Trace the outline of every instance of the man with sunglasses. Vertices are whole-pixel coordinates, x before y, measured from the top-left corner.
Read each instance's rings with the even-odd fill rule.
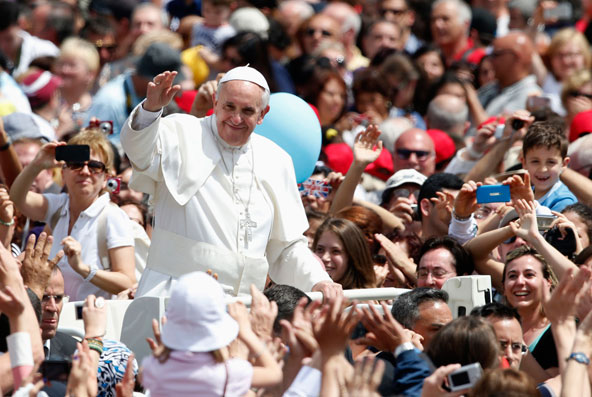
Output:
[[[413,54],[425,44],[413,34],[411,30],[415,22],[415,12],[411,7],[410,0],[384,0],[380,2],[380,7],[379,11],[382,17],[386,20],[395,23],[401,30],[399,42],[407,53]]]
[[[162,108],[168,104],[181,87],[173,84],[176,72],[165,72],[155,77],[148,87],[147,99],[134,110],[122,130],[121,142],[134,167],[130,187],[155,196],[155,221],[147,267],[142,276],[136,296],[151,295],[167,296],[181,275],[197,270],[217,272],[218,280],[229,295],[249,295],[251,283],[263,290],[268,273],[273,282],[291,285],[305,291],[321,291],[327,296],[337,296],[341,287],[332,282],[310,250],[303,234],[308,225],[296,183],[293,164],[288,154],[270,140],[252,132],[269,110],[269,87],[263,75],[253,68],[246,66],[232,69],[222,77],[213,96],[214,112],[212,116],[200,119],[190,115],[172,115],[161,119]]]
[[[423,130],[416,128],[412,128],[401,134],[395,143],[393,160],[394,170],[396,172],[403,169],[414,169],[427,177],[435,173],[436,159],[434,144],[431,137]]]
[[[63,359],[71,357],[76,349],[76,340],[69,335],[62,332],[57,331],[61,311],[63,307],[65,295],[64,290],[64,279],[59,267],[55,266],[41,300],[41,307],[42,311],[40,324],[42,340],[44,345],[45,358]]]

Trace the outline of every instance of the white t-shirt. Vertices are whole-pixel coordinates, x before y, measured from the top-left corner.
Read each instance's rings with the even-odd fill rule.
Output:
[[[90,206],[80,214],[73,227],[70,235],[82,244],[82,262],[98,270],[105,269],[100,262],[98,250],[97,227],[98,216],[109,202],[109,193],[104,193]],[[48,224],[56,211],[61,210],[61,214],[55,226],[53,235],[55,240],[49,257],[53,258],[62,247],[60,243],[68,234],[69,216],[69,196],[65,193],[59,194],[43,194],[48,201],[48,210],[44,221]],[[90,294],[110,298],[111,294],[101,289],[89,282],[85,282],[83,277],[74,271],[70,266],[65,255],[58,264],[63,275],[65,283],[65,294],[69,296],[71,301],[82,301]],[[108,212],[106,223],[106,240],[108,249],[134,245],[133,234],[129,218],[123,210],[117,209]]]

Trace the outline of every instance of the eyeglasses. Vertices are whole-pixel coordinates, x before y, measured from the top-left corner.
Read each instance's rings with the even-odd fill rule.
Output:
[[[588,94],[584,93],[575,90],[569,92],[568,95],[572,97],[584,97],[592,100],[592,94]]]
[[[105,49],[111,53],[115,51],[117,47],[117,44],[113,43],[114,44],[107,44],[101,39],[99,39],[95,41],[95,46],[98,51],[102,50],[100,49]]]
[[[387,14],[392,14],[395,16],[400,16],[406,13],[407,11],[407,9],[396,9],[382,8],[380,11],[381,15],[384,16]]]
[[[55,304],[60,304],[64,298],[65,296],[64,294],[56,295],[45,295],[44,293],[41,300],[42,304],[48,304],[51,300],[52,299],[54,300]]]
[[[525,354],[527,351],[527,347],[525,344],[516,342],[510,344],[509,342],[504,340],[499,341],[502,351],[506,350],[509,345],[514,353],[518,353]]]
[[[308,28],[305,32],[306,35],[311,37],[315,35],[315,33],[320,32],[323,37],[331,37],[334,35],[329,31],[324,29],[320,29]]]
[[[64,166],[64,168],[68,168],[74,171],[82,170],[86,165],[92,174],[99,174],[105,172],[106,168],[105,164],[99,161],[94,160],[90,160],[85,162],[67,162]]]
[[[518,236],[512,236],[512,237],[504,241],[503,244],[511,244],[515,242],[517,237]]]
[[[433,270],[428,269],[424,268],[421,268],[417,270],[417,274],[418,278],[427,278],[428,274],[431,274],[433,278],[440,279],[451,273],[441,268],[437,268]]]
[[[417,200],[419,196],[419,190],[416,190],[412,192],[409,190],[405,188],[400,188],[402,189],[395,189],[393,192],[393,196],[397,198],[409,198],[412,194],[416,199]]]
[[[403,149],[401,148],[396,150],[397,155],[400,159],[407,160],[410,158],[412,154],[415,154],[417,158],[419,161],[423,161],[427,159],[432,153],[428,151],[417,150],[413,150]]]

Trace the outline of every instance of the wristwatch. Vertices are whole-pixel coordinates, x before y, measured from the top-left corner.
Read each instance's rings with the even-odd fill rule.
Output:
[[[588,365],[590,364],[590,360],[588,356],[585,354],[581,352],[574,352],[570,354],[570,355],[566,360],[566,361],[570,360],[574,360],[579,363],[581,364]]]

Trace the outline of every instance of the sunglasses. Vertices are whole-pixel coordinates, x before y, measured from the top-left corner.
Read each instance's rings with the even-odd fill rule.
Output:
[[[55,302],[55,304],[60,304],[65,296],[66,295],[60,294],[62,295],[43,295],[41,300],[42,304],[48,304],[51,300],[52,298]]]
[[[324,29],[320,29],[308,28],[305,32],[306,35],[311,37],[315,35],[316,32],[320,32],[323,37],[331,37],[334,35],[329,31]]]
[[[428,151],[416,150],[400,149],[396,149],[397,156],[401,159],[406,160],[410,158],[412,154],[415,154],[418,160],[422,161],[427,159],[432,153]]]
[[[68,168],[74,171],[78,171],[84,168],[84,166],[87,166],[89,170],[92,174],[99,174],[105,172],[106,168],[105,164],[99,161],[94,160],[90,160],[86,162],[67,162],[64,166],[64,168]]]
[[[582,93],[578,91],[570,91],[568,94],[569,96],[574,97],[584,97],[592,100],[592,94],[588,94]]]

